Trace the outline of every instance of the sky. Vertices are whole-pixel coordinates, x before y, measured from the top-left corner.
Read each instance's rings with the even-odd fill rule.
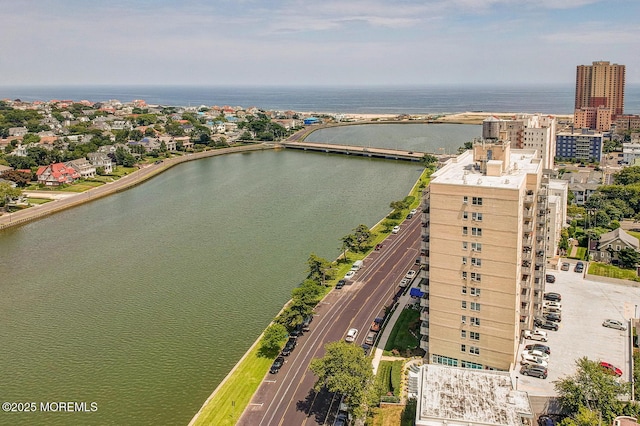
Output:
[[[626,84],[640,83],[640,0],[314,0],[137,0],[0,0],[2,19],[0,26],[0,86],[42,85],[240,85],[263,86],[418,85],[476,85],[575,84],[576,66],[603,60],[626,65]]]

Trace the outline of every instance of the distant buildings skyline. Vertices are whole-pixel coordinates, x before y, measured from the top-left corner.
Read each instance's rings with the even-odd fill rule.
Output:
[[[576,75],[575,106],[574,122],[577,128],[588,128],[607,132],[611,127],[611,123],[619,116],[624,115],[624,102],[626,70],[626,65],[612,64],[608,61],[595,61],[590,65],[578,65]]]

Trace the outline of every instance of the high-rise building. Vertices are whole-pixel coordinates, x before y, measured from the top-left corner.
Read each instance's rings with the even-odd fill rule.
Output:
[[[473,149],[453,158],[434,174],[424,194],[420,286],[425,295],[421,300],[421,347],[426,350],[431,363],[470,368],[507,370],[516,360],[521,331],[533,327],[534,316],[540,313],[545,283],[546,247],[549,210],[546,181],[541,160],[534,149],[512,150],[505,131],[493,134],[488,122],[486,132],[490,139],[474,142]],[[500,126],[494,123],[493,130]]]
[[[611,120],[624,113],[625,66],[611,63],[607,61],[596,61],[589,65],[581,65],[577,66],[575,101],[575,108],[576,114],[581,114],[580,119],[586,121],[587,127],[602,130],[609,130],[604,123],[596,123],[598,116],[603,114],[603,109],[608,109],[607,113]]]

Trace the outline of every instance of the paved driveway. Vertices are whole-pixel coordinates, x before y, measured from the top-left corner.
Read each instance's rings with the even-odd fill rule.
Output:
[[[518,364],[512,374],[515,383],[516,376],[518,389],[526,391],[535,396],[555,396],[553,382],[576,372],[575,360],[585,356],[592,360],[606,361],[622,369],[623,373],[622,380],[630,381],[629,335],[625,332],[603,327],[602,322],[607,318],[626,321],[634,316],[635,306],[640,304],[640,288],[622,285],[598,282],[584,279],[583,275],[572,271],[577,261],[571,261],[570,271],[551,271],[547,272],[556,276],[556,283],[546,285],[546,292],[559,292],[562,296],[562,320],[558,331],[547,331],[549,339],[547,343],[551,350],[548,371],[548,378],[545,380],[519,375],[520,365]],[[520,353],[526,344],[536,343],[526,339],[520,347]]]

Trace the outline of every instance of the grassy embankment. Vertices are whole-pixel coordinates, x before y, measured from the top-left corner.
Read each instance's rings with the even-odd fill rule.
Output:
[[[594,262],[589,263],[588,274],[620,279],[624,279],[633,280],[637,278],[636,270],[632,269],[623,269],[612,265]]]
[[[411,334],[412,328],[414,333],[416,333],[415,329],[419,328],[420,314],[420,310],[410,309],[404,309],[401,313],[392,330],[385,346],[383,354],[389,356],[396,356],[405,354],[409,351],[413,350],[419,346],[419,341],[415,334]]]
[[[252,348],[218,387],[202,407],[200,413],[193,423],[195,425],[234,425],[250,401],[270,367],[273,359],[258,357],[259,345],[255,343]],[[415,198],[402,217],[403,219],[410,209],[416,208],[420,204],[422,191],[428,184],[430,172],[426,168],[408,195]],[[349,270],[353,261],[363,259],[371,250],[366,253],[350,253],[348,257],[350,262],[339,264],[336,273],[336,278],[326,290],[328,294],[336,282]],[[384,240],[390,232],[382,232],[384,228],[381,221],[371,229],[373,236],[372,247]]]

